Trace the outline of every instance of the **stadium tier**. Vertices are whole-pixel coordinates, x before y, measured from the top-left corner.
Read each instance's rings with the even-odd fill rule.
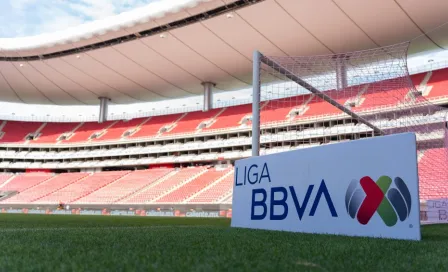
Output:
[[[239,105],[202,112],[192,112],[117,121],[76,123],[35,123],[12,121],[3,121],[0,126],[0,166],[13,172],[18,169],[33,169],[51,172],[55,169],[75,169],[79,172],[57,174],[51,173],[24,173],[0,175],[0,204],[56,204],[60,202],[83,205],[98,204],[110,205],[159,204],[222,204],[231,203],[232,193],[233,167],[229,161],[250,156],[251,105]],[[318,99],[312,94],[300,95],[262,102],[260,113],[263,127],[279,129],[262,135],[261,140],[264,145],[260,153],[267,154],[360,138],[362,133],[368,133],[368,127],[348,120],[340,121],[340,111],[325,101]],[[350,87],[341,91],[330,90],[325,93],[345,105],[349,104],[354,112],[394,111],[394,107],[408,99],[427,99],[437,104],[444,105],[448,96],[448,69],[414,75],[410,78],[420,94],[410,94],[402,89],[391,88],[396,78],[357,86],[358,93],[354,94]],[[426,127],[421,132],[417,130],[417,139],[422,147],[418,153],[421,200],[448,196],[448,160],[445,148],[428,145],[431,141],[445,138],[444,132],[437,124],[444,122],[444,114],[417,111],[413,116],[402,117],[398,112],[394,119],[378,116],[373,123],[384,129],[399,131],[402,118],[411,118],[416,125]],[[323,116],[328,123],[312,124]],[[113,171],[95,172],[107,167],[115,167]],[[115,171],[121,167],[128,167],[126,171]],[[432,165],[436,165],[441,170],[435,172]],[[151,169],[129,171],[147,167]],[[302,104],[293,104],[296,100]]]
[[[65,203],[86,204],[151,204],[200,203],[204,204],[211,203],[230,203],[233,184],[233,168],[216,169],[212,167],[190,167],[181,169],[157,168],[145,170],[129,171],[119,171],[92,173],[65,173],[57,175],[38,173],[28,173],[13,175],[0,175],[0,191],[17,191],[15,195],[0,201],[0,204],[56,204],[61,202]],[[419,155],[420,196],[422,200],[444,197],[448,196],[448,161],[445,149],[440,148],[427,150]],[[435,164],[445,171],[435,173],[427,168],[425,161]]]
[[[251,115],[251,105],[239,105],[225,108],[211,110],[207,112],[191,112],[183,114],[176,114],[133,119],[128,121],[109,121],[102,123],[89,122],[83,123],[39,123],[8,121],[3,121],[0,127],[0,143],[29,144],[71,144],[99,142],[119,142],[125,140],[131,141],[137,139],[166,138],[183,135],[200,135],[204,133],[214,133],[227,130],[248,128]],[[288,122],[316,116],[338,114],[339,110],[323,100],[313,98],[312,94],[307,94],[300,98],[302,105],[291,105],[289,98],[266,102],[261,111],[262,124]],[[334,96],[339,103],[344,104],[351,102],[356,102],[353,111],[373,111],[378,108],[391,107],[406,99],[406,93],[401,89],[392,89],[394,79],[369,84],[365,84],[365,88],[361,88],[358,94],[354,97],[351,91],[326,91],[330,97]],[[414,75],[411,77],[416,87],[420,90],[423,97],[433,101],[448,98],[448,68],[437,71]],[[301,109],[299,114],[294,115],[291,119],[291,113],[297,109]],[[279,107],[273,108],[268,105],[274,103]]]

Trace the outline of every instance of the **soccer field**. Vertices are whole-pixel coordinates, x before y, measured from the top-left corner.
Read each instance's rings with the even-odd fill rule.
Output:
[[[229,228],[229,219],[129,217],[38,215],[0,214],[0,271],[172,271],[418,271],[448,271],[448,225],[423,226],[423,241],[419,242],[304,234]]]

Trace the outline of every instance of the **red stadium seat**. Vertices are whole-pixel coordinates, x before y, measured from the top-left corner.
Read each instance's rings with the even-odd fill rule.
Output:
[[[232,128],[237,127],[241,125],[241,123],[240,123],[244,117],[251,114],[251,109],[252,109],[251,105],[240,105],[238,106],[234,106],[226,108],[216,119],[214,123],[212,123],[210,127],[204,128],[204,130],[220,129],[227,128]]]
[[[1,144],[2,143],[23,143],[25,142],[25,138],[28,134],[32,133],[35,133],[43,123],[31,122],[23,122],[11,121],[7,121],[6,124],[1,130],[4,133],[0,139]]]
[[[439,70],[433,71],[431,76],[427,84],[431,89],[427,97],[432,98],[440,96],[444,96],[448,95],[447,91],[448,89],[448,69],[443,69]]]
[[[95,133],[101,132],[115,122],[113,121],[108,121],[106,122],[101,123],[93,122],[87,122],[82,124],[79,128],[74,131],[74,135],[69,138],[70,139],[63,141],[66,142],[72,143],[75,142],[83,142],[88,141],[91,136]]]
[[[99,137],[93,140],[95,141],[118,140],[120,140],[125,132],[131,129],[135,128],[145,121],[148,118],[136,118],[138,119],[134,119],[127,121],[123,120],[115,123],[105,131],[106,132]]]
[[[69,133],[73,131],[79,123],[47,123],[44,127],[40,132],[40,133],[39,137],[31,142],[32,143],[55,143],[57,142],[59,137],[64,133]]]
[[[162,133],[162,128],[173,125],[178,119],[182,117],[183,114],[174,114],[170,115],[156,116],[150,118],[149,120],[140,126],[138,131],[130,137],[132,138],[147,137],[151,137],[155,136],[160,133]]]
[[[191,112],[189,113],[179,121],[177,122],[175,127],[167,133],[165,134],[186,133],[190,133],[195,132],[198,128],[199,125],[204,121],[211,119],[217,115],[222,109],[214,109],[206,112],[199,111],[195,112]]]

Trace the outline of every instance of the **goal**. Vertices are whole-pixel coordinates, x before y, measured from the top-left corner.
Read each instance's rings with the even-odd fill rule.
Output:
[[[407,51],[410,43],[406,42],[390,46],[341,54],[310,56],[267,56],[258,51],[254,52],[253,61],[252,144],[252,156],[256,156],[278,152],[365,138],[404,132],[415,132],[417,137],[419,167],[420,173],[431,173],[431,177],[422,178],[448,181],[447,170],[448,165],[446,115],[444,108],[432,104],[424,97],[426,85],[431,74],[425,73],[410,76],[407,67]]]

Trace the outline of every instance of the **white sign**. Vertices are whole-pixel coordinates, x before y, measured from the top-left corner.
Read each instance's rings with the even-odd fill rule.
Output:
[[[202,217],[215,218],[219,217],[219,212],[206,212],[202,211],[204,212],[188,212],[186,213],[186,217]]]
[[[428,200],[427,203],[427,221],[433,223],[448,223],[448,199],[437,199],[435,200]]]
[[[420,240],[419,200],[417,166],[416,143],[415,134],[407,133],[395,135],[371,138],[292,151],[240,160],[236,162],[233,195],[232,227],[236,227],[314,233],[378,237],[416,240]]]

